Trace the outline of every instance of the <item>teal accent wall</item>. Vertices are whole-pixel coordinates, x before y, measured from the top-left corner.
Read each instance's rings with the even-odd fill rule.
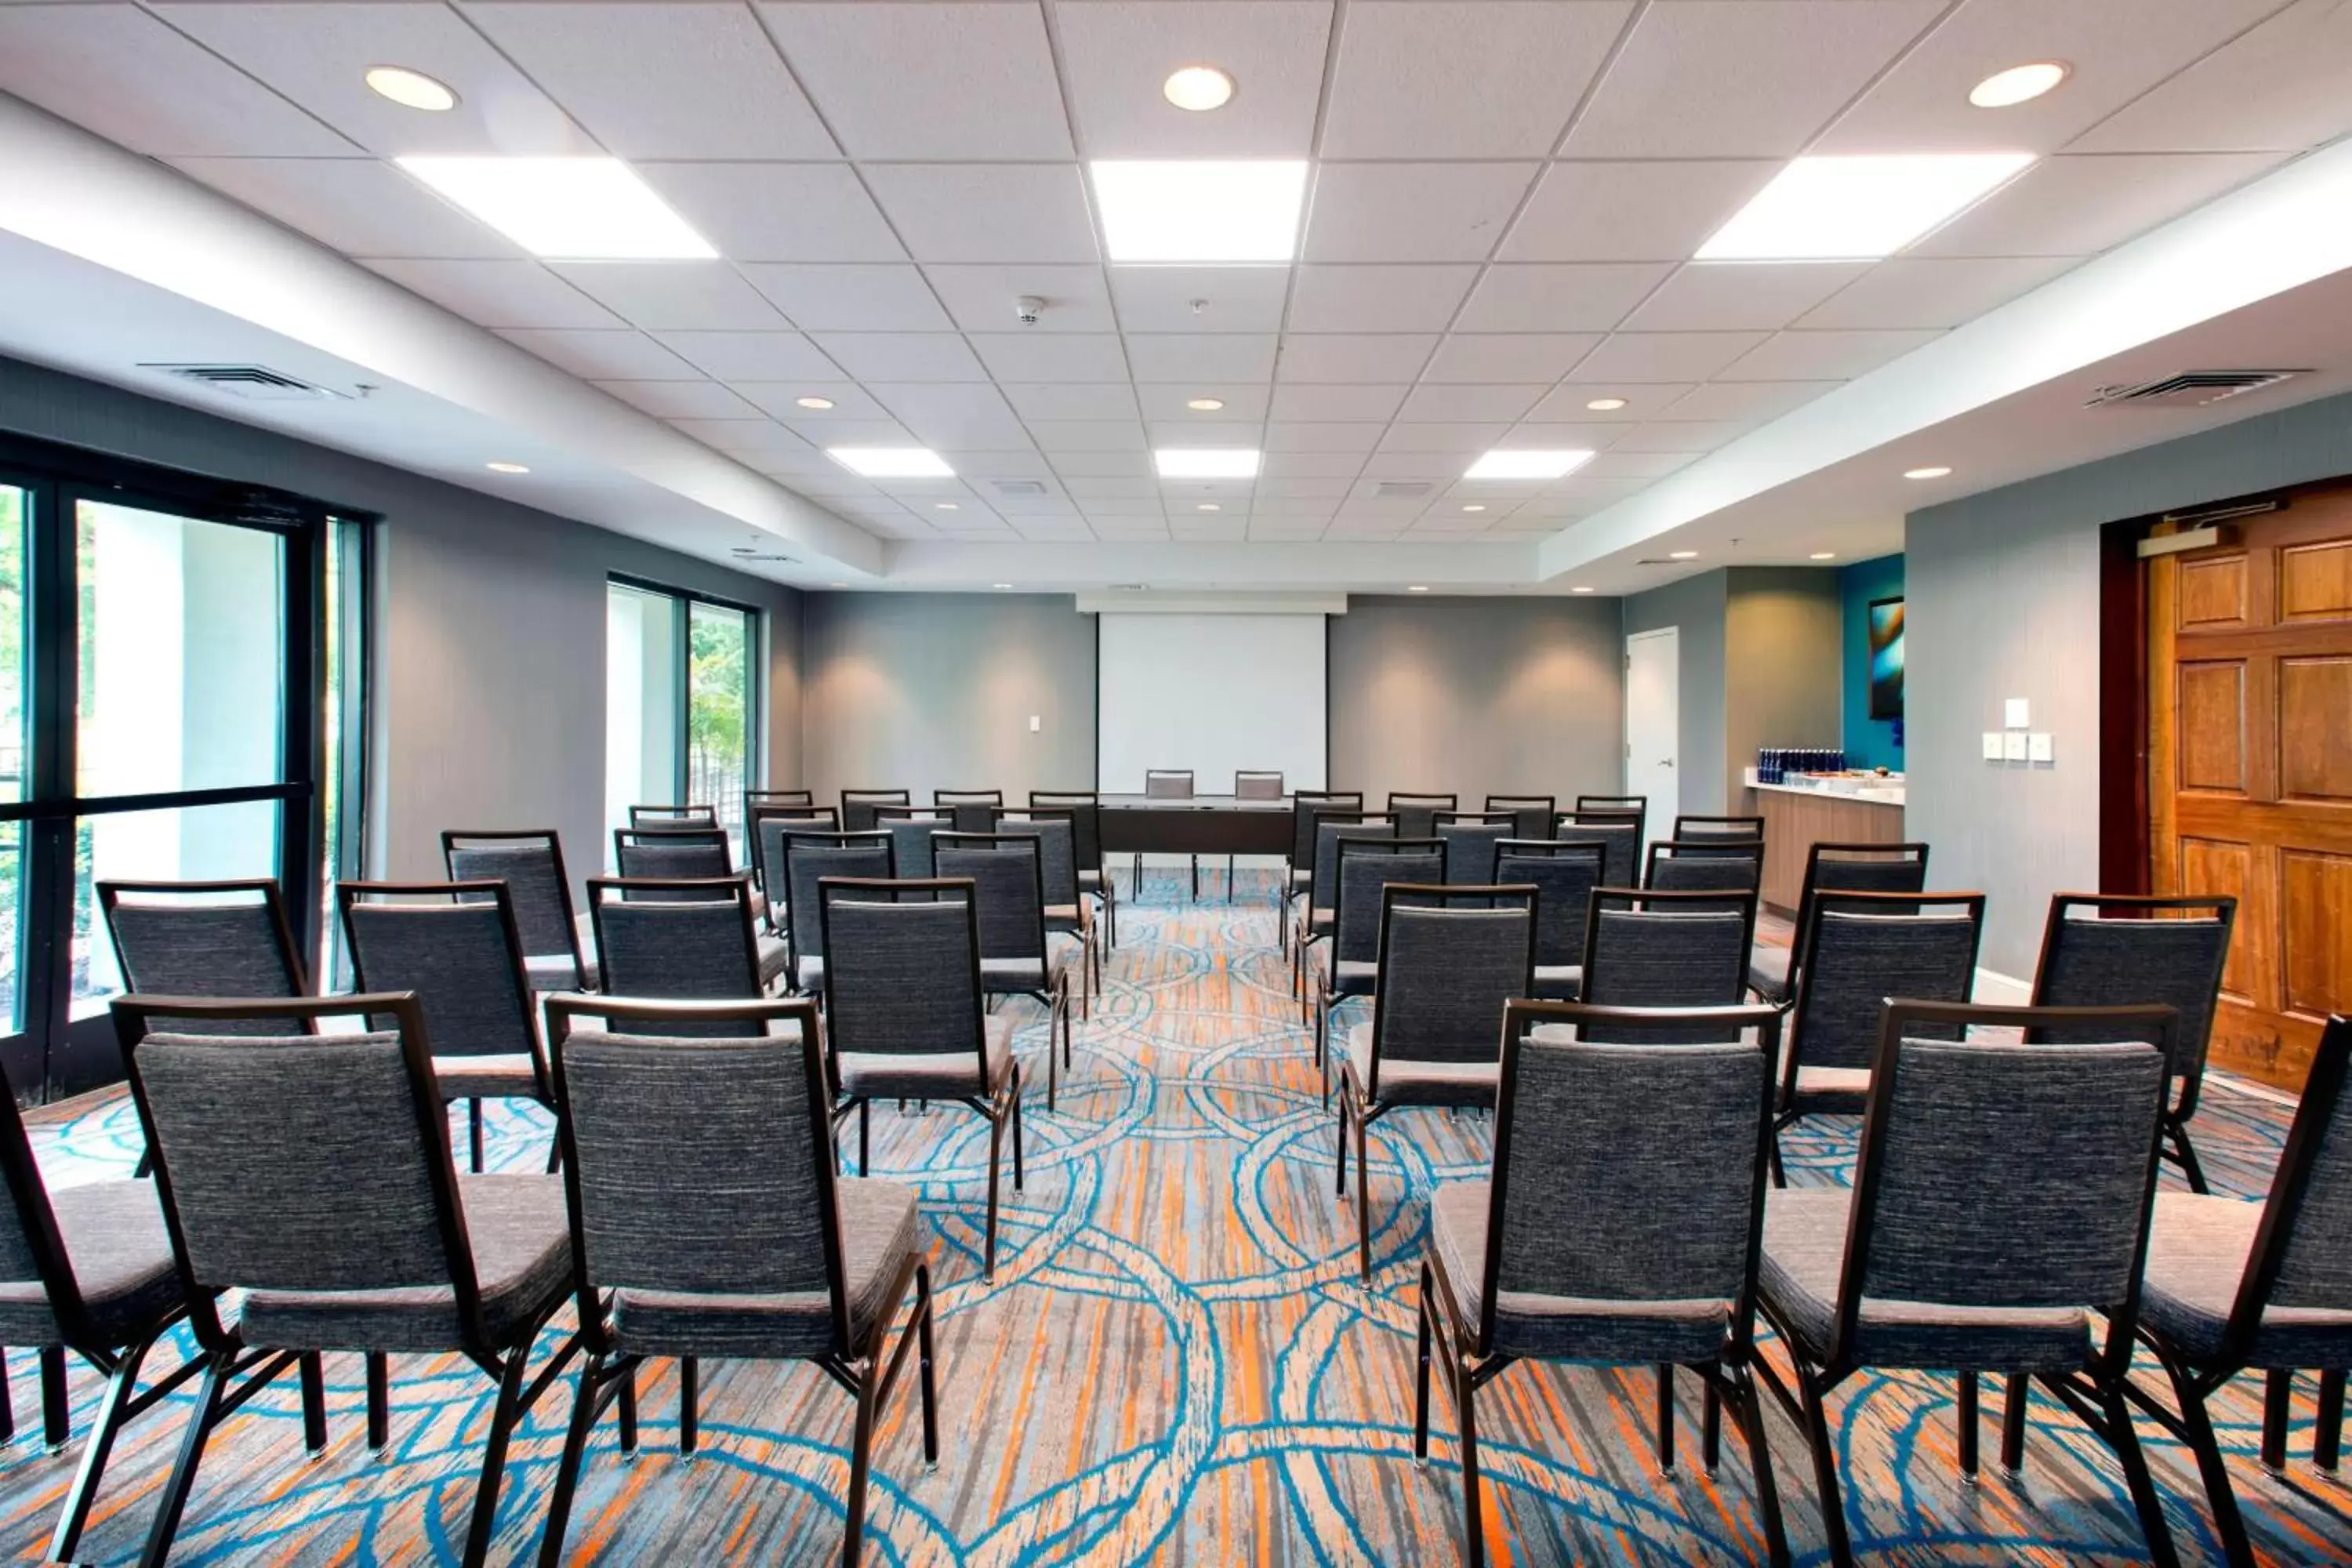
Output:
[[[1898,722],[1869,719],[1868,637],[1868,605],[1874,600],[1905,595],[1905,557],[1900,553],[1847,565],[1839,572],[1843,614],[1842,675],[1843,699],[1842,745],[1853,766],[1884,766],[1900,772],[1904,767],[1904,749],[1897,739]]]

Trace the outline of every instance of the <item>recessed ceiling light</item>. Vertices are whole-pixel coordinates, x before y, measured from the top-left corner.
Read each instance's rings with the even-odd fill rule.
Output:
[[[444,83],[413,69],[394,66],[371,67],[363,75],[365,85],[377,95],[404,107],[429,112],[444,112],[455,108],[458,100],[457,94]]]
[[[2013,67],[1993,74],[1977,84],[1969,93],[1969,101],[1978,108],[1995,109],[2010,107],[2041,97],[2063,83],[2070,73],[2070,68],[2063,62],[2042,61]]]
[[[828,457],[862,477],[883,479],[930,478],[953,478],[953,470],[937,454],[922,447],[826,447]]]
[[[1987,194],[2035,161],[2030,152],[1801,157],[1794,160],[1697,251],[1696,260],[1874,260],[1891,255]]]
[[[1482,504],[1469,504],[1462,507],[1461,510],[1465,513],[1479,513],[1484,511],[1487,509]]]
[[[1603,412],[1612,412],[1622,409],[1627,406],[1627,399],[1614,396],[1606,396],[1590,400],[1585,405],[1590,411]]]
[[[1255,448],[1160,448],[1154,451],[1157,472],[1162,479],[1216,479],[1254,478],[1259,469],[1260,453]]]
[[[1933,479],[1948,476],[1953,471],[1949,466],[1928,466],[1905,470],[1904,477],[1908,479],[1916,480]]]
[[[1594,454],[1587,449],[1538,450],[1534,449],[1493,449],[1483,455],[1464,473],[1466,479],[1557,479],[1590,460]]]
[[[1429,592],[1428,586],[1420,584],[1408,585],[1408,593],[1422,594]]]
[[[949,511],[960,510],[960,504],[952,501],[934,502],[934,510]]]
[[[1223,400],[1213,397],[1201,397],[1189,400],[1186,405],[1191,411],[1204,412],[1213,412],[1223,410],[1225,406]]]
[[[395,160],[402,168],[540,258],[561,260],[714,260],[719,253],[621,160],[603,157],[410,156]]]
[[[1669,552],[1669,559],[1678,561],[1691,560],[1697,558],[1698,552],[1692,550],[1680,550]]]
[[[1810,558],[1816,561],[1829,561],[1836,558],[1836,552],[1812,552]]]
[[[1097,161],[1089,166],[1109,258],[1115,263],[1280,263],[1291,260],[1296,251],[1307,170],[1305,161]]]
[[[530,470],[528,466],[509,461],[488,461],[485,466],[490,471],[509,475],[528,474]]]
[[[1213,502],[1203,502],[1196,504],[1196,510],[1202,512],[1213,512],[1222,511],[1221,504]]]
[[[1209,66],[1190,66],[1179,69],[1169,76],[1163,85],[1163,95],[1170,103],[1181,110],[1197,112],[1213,110],[1222,107],[1231,100],[1234,92],[1234,81],[1225,71]]]
[[[1589,585],[1578,585],[1571,587],[1570,592],[1576,595],[1590,595],[1595,591]]]
[[[835,401],[829,398],[811,395],[800,397],[795,400],[796,405],[803,409],[817,411],[832,410],[835,405]]]

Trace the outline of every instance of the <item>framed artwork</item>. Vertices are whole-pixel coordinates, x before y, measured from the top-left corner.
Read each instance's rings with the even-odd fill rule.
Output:
[[[1869,687],[1869,717],[1874,720],[1900,720],[1904,715],[1904,599],[1898,596],[1872,601],[1868,606]]]

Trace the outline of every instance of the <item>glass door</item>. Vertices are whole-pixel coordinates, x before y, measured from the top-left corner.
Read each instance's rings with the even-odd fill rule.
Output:
[[[713,808],[740,867],[747,864],[745,792],[758,779],[758,611],[686,591],[617,577],[607,584],[607,828],[626,827],[630,805],[706,805]]]

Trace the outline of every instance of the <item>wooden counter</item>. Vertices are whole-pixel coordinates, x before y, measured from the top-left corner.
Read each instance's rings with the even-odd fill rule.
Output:
[[[1811,846],[1817,843],[1898,843],[1904,839],[1904,808],[1900,804],[1871,801],[1822,790],[1764,785],[1748,789],[1749,810],[1764,817],[1766,851],[1761,887],[1763,903],[1792,916],[1801,895],[1804,871]]]

